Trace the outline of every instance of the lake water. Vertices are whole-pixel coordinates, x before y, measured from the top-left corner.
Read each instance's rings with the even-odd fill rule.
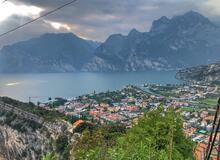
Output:
[[[95,91],[97,92],[110,90],[115,90],[120,89],[124,86],[130,84],[135,84],[137,85],[147,83],[155,83],[166,84],[181,83],[179,80],[175,79],[175,71],[147,71],[145,72],[141,72],[103,73],[62,73],[40,74],[0,74],[0,96],[8,96],[19,100],[26,101],[31,97],[33,101],[43,101],[48,99],[48,97],[63,97],[68,98],[78,96],[84,94],[91,93]]]

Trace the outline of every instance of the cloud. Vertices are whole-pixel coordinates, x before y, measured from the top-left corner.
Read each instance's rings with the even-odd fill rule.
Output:
[[[4,46],[4,45],[8,45],[12,44],[16,42],[22,41],[35,37],[37,37],[42,34],[49,32],[58,32],[49,25],[41,21],[40,21],[33,24],[31,24],[13,32],[6,35],[2,37],[0,37],[0,48]],[[29,17],[23,16],[13,15],[8,19],[2,22],[1,21],[0,29],[0,33],[10,30],[28,21],[33,20]]]
[[[140,6],[139,9],[145,11],[150,11],[159,9],[159,7],[157,6]]]
[[[51,21],[49,21],[45,20],[44,22],[50,25],[52,25],[50,26],[57,30],[66,29],[64,30],[71,31],[71,26],[70,26],[67,24],[57,22]]]
[[[220,1],[218,0],[206,0],[208,1],[204,1],[202,4],[203,9],[208,13],[213,16],[220,16]]]
[[[13,15],[19,15],[33,17],[33,18],[37,16],[39,16],[39,15],[43,10],[44,9],[35,6],[19,5],[15,5],[14,3],[7,1],[5,3],[1,4],[0,13],[1,17],[0,15],[0,22],[3,21]]]

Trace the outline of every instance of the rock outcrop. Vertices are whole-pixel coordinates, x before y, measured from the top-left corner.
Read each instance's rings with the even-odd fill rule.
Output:
[[[199,66],[190,68],[187,68],[179,71],[178,72],[176,75],[177,78],[180,79],[188,81],[192,81],[209,82],[220,82],[220,62],[217,63],[208,65]]]
[[[56,151],[56,143],[55,143],[59,136],[65,134],[70,137],[71,133],[67,132],[66,129],[68,126],[67,124],[59,120],[51,122],[45,120],[41,117],[23,110],[14,106],[0,102],[0,159],[3,160],[41,160],[44,155],[51,152]]]

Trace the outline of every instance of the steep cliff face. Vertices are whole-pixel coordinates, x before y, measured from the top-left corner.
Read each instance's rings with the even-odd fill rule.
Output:
[[[205,64],[213,63],[220,58],[219,53],[220,49],[219,44],[220,32],[220,28],[213,23],[207,18],[196,12],[190,11],[183,15],[172,17],[174,18],[168,18],[164,16],[159,19],[154,21],[149,32],[139,32],[134,29],[127,35],[116,34],[111,36],[95,50],[93,59],[87,64],[82,69],[92,71],[130,71],[154,69],[160,70],[163,69],[168,70],[188,67]]]
[[[2,126],[0,126],[0,157],[2,157],[2,159],[9,160],[14,160],[18,159],[25,160],[34,160],[41,159],[43,155],[47,154],[49,152],[53,151],[53,146],[52,148],[51,144],[53,140],[47,137],[46,132],[42,134],[42,131],[38,130],[34,132],[28,132],[22,133],[6,125]]]
[[[0,160],[40,160],[46,154],[51,152],[56,151],[56,141],[61,135],[65,134],[68,136],[71,134],[66,132],[67,124],[61,121],[57,121],[51,122],[45,121],[44,119],[33,114],[22,110],[11,105],[0,102]]]

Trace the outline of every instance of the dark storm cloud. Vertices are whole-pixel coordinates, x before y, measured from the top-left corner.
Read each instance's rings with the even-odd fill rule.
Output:
[[[215,16],[215,20],[219,18],[215,15],[210,13],[209,10],[208,5],[214,5],[217,0],[78,0],[76,3],[61,10],[23,29],[6,37],[4,41],[10,42],[10,39],[15,39],[15,36],[17,41],[37,36],[43,33],[48,32],[67,32],[68,30],[61,27],[59,31],[55,29],[47,22],[58,22],[67,25],[71,27],[71,31],[82,37],[86,38],[100,41],[104,41],[110,34],[117,33],[127,34],[132,28],[136,28],[141,31],[147,31],[151,28],[152,21],[164,15],[170,17],[181,14],[190,10],[195,10],[200,12],[205,15],[210,17]],[[70,1],[71,0],[9,0],[18,5],[24,4],[37,6],[46,10],[40,14],[42,14],[58,6]],[[15,23],[12,17],[3,22],[4,26],[0,25],[0,31],[2,32],[6,30],[12,26],[16,26],[16,24],[21,24],[21,22]],[[19,17],[24,20],[23,21],[27,20],[27,17],[23,18]],[[2,46],[2,41],[0,38],[0,46]],[[208,1],[211,3],[209,4],[204,4]],[[16,34],[20,34],[19,38]]]
[[[1,38],[0,39],[0,47],[14,43],[20,41],[26,40],[47,32],[54,32],[54,30],[50,27],[44,23],[34,23],[36,24],[31,24],[23,29],[19,30],[16,31],[16,32],[8,34],[8,35]],[[0,33],[2,33],[6,31],[14,28],[26,22],[31,20],[31,18],[20,16],[13,15],[15,16],[11,16],[10,19],[7,20],[2,22],[0,28]],[[37,29],[38,28],[40,29]]]

